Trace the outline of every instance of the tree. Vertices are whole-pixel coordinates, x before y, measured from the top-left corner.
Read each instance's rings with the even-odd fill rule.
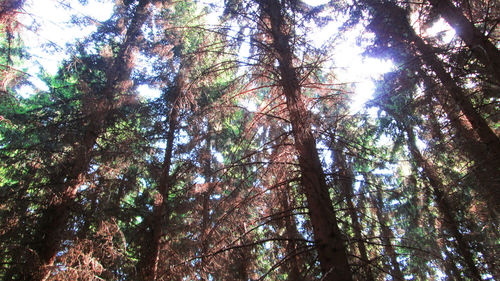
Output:
[[[443,86],[446,92],[446,96],[440,95],[435,95],[445,109],[448,109],[448,117],[453,123],[468,143],[474,143],[473,147],[469,147],[473,158],[479,166],[476,170],[482,183],[478,188],[478,193],[488,202],[491,209],[495,212],[498,207],[495,199],[496,193],[495,191],[498,181],[490,176],[496,174],[499,166],[494,155],[499,155],[500,143],[498,136],[494,133],[488,123],[477,110],[464,90],[456,83],[451,74],[446,71],[444,67],[435,54],[433,48],[425,43],[423,39],[418,36],[409,24],[407,14],[405,10],[390,2],[386,2],[366,1],[374,10],[374,18],[370,26],[384,40],[390,41],[395,40],[394,44],[403,48],[406,54],[416,53],[421,54],[416,60],[421,60],[421,66],[427,66],[433,71],[439,81]],[[452,108],[455,106],[459,107],[467,120],[469,125],[461,124],[457,115]],[[464,133],[468,131],[467,126],[471,127],[473,132],[477,137],[477,141],[471,136]],[[399,30],[397,31],[391,28],[397,23]],[[452,99],[452,105],[447,105],[447,99]],[[486,158],[488,164],[481,165]],[[416,58],[411,55],[407,55],[411,58]]]
[[[81,117],[78,121],[81,128],[75,136],[70,132],[59,136],[64,140],[70,138],[69,143],[65,143],[67,152],[63,154],[54,167],[41,179],[35,176],[25,182],[19,182],[20,186],[25,185],[33,188],[40,179],[49,197],[45,206],[37,208],[37,217],[32,238],[25,238],[35,254],[34,258],[28,262],[27,269],[17,273],[25,279],[29,278],[33,280],[46,280],[53,269],[53,265],[64,237],[79,190],[86,184],[86,177],[91,165],[95,147],[104,130],[110,126],[114,111],[129,102],[127,95],[132,85],[130,78],[133,66],[133,57],[140,39],[141,27],[148,17],[150,1],[140,1],[135,8],[127,29],[125,39],[118,46],[116,54],[111,54],[107,57],[90,56],[81,58],[81,73],[74,73],[69,75],[79,79],[73,89],[79,93],[78,102],[73,105],[81,106],[80,110]],[[99,69],[98,73],[92,73],[93,66]]]
[[[114,0],[114,15],[102,23],[81,12],[71,20],[76,26],[95,25],[93,34],[67,46],[68,58],[61,62],[57,74],[38,73],[49,90],[23,86],[25,74],[17,68],[30,59],[30,48],[23,45],[25,30],[18,28],[16,17],[23,9],[24,1],[4,1],[0,7],[0,55],[2,90],[0,97],[0,279],[13,280],[390,280],[421,279],[477,280],[498,278],[498,173],[500,155],[496,88],[499,81],[495,67],[497,24],[494,19],[496,3],[480,1],[428,1],[412,2],[385,0],[333,1],[315,6],[296,0],[235,0],[208,4],[198,1]],[[342,55],[334,46],[353,35],[366,55],[391,60],[395,67],[376,81],[375,96],[363,110],[354,114],[350,104],[360,90],[335,62]],[[441,16],[455,28],[459,37],[448,43],[424,31]],[[322,48],[317,46],[315,35],[327,39]],[[157,98],[141,95],[153,91],[161,92]],[[30,96],[23,95],[29,87],[35,92]],[[213,16],[225,10],[216,23]]]
[[[449,0],[441,1],[432,0],[430,2],[433,8],[451,25],[466,44],[469,49],[482,64],[487,67],[488,71],[494,75],[497,84],[500,83],[500,52],[493,42],[485,35],[466,17],[462,11],[458,8]],[[493,10],[498,7],[493,6]],[[496,37],[491,39],[496,40]]]
[[[310,116],[305,106],[301,92],[300,79],[294,66],[294,55],[290,41],[293,31],[287,27],[287,21],[284,11],[288,8],[294,9],[293,3],[287,3],[260,1],[258,4],[262,14],[260,29],[269,37],[270,43],[260,42],[263,46],[269,47],[269,56],[278,62],[277,69],[277,82],[284,96],[295,142],[294,146],[298,154],[302,185],[306,196],[315,238],[316,247],[325,280],[351,280],[351,275],[348,263],[346,247],[339,229],[335,212],[329,194],[324,173],[322,168],[311,127]]]

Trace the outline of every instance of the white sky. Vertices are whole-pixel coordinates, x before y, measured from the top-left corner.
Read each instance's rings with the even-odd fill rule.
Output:
[[[77,1],[57,0],[27,0],[24,7],[26,14],[22,15],[18,20],[25,26],[31,26],[33,22],[36,22],[36,33],[32,30],[26,30],[23,34],[23,40],[32,57],[32,59],[26,63],[27,71],[32,77],[29,79],[38,89],[47,90],[47,86],[35,76],[41,71],[39,66],[43,66],[44,70],[50,74],[54,74],[58,71],[58,66],[62,60],[68,58],[64,50],[66,45],[86,36],[95,30],[95,26],[85,28],[73,26],[69,23],[72,15],[80,16],[87,15],[98,21],[104,21],[112,15],[113,9],[113,2],[101,2],[94,0],[89,0],[87,5],[83,6]],[[19,93],[24,96],[28,96],[35,90],[30,87],[26,86],[20,89]],[[47,46],[48,43],[52,43],[59,48],[55,49]]]

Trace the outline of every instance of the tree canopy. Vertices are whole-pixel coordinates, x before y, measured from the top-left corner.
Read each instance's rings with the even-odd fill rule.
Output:
[[[93,31],[59,48],[57,72],[50,72],[31,48],[38,31],[38,13],[30,10],[31,1],[4,0],[0,5],[0,280],[304,280],[500,280],[500,111],[500,4],[496,1],[426,1],[382,0],[326,1],[319,5],[303,0],[228,0],[224,1],[100,0],[97,5],[113,4],[113,14],[102,22],[74,8],[72,4],[87,5],[92,1],[52,1],[73,15],[68,25]],[[369,77],[362,77],[339,64],[342,58],[355,56],[358,49],[361,65],[346,66],[365,70]],[[363,88],[370,97],[361,110],[353,110]],[[373,82],[373,94],[360,84]],[[376,62],[378,70],[369,68],[368,59]],[[391,68],[383,72],[383,63],[390,62]]]

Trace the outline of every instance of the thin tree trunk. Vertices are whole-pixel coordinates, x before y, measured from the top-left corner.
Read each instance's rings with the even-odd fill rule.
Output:
[[[381,229],[381,239],[384,246],[385,251],[389,258],[391,263],[391,275],[394,280],[399,281],[404,281],[405,279],[403,274],[401,270],[399,262],[397,260],[397,254],[391,240],[394,236],[392,231],[388,225],[389,224],[389,220],[387,216],[383,211],[383,206],[384,206],[381,189],[377,185],[376,189],[375,196],[371,196],[373,205],[375,209],[377,218]]]
[[[172,108],[168,117],[168,130],[166,136],[166,145],[163,165],[158,182],[158,194],[154,200],[153,213],[149,219],[150,232],[142,246],[142,254],[137,266],[140,280],[147,281],[153,281],[158,279],[158,266],[162,244],[162,239],[169,215],[168,212],[167,199],[171,189],[174,184],[173,180],[170,175],[172,166],[172,161],[175,135],[178,128],[181,97],[184,87],[186,71],[184,67],[180,67],[176,79],[174,87],[171,93],[172,103]]]
[[[321,269],[323,273],[323,280],[339,281],[344,280],[352,280],[352,274],[349,267],[345,242],[339,229],[337,220],[330,196],[328,187],[311,129],[311,119],[302,98],[298,75],[293,65],[293,55],[290,45],[290,39],[289,34],[285,34],[286,26],[282,12],[281,4],[278,0],[263,1],[258,1],[265,18],[269,19],[270,25],[267,31],[272,40],[271,51],[278,62],[278,70],[280,75],[279,82],[286,100],[286,104],[289,115],[298,156],[302,179],[302,184],[306,196]]]
[[[350,167],[348,167],[346,159],[338,144],[333,153],[333,158],[338,169],[337,174],[341,192],[347,205],[347,211],[351,220],[355,239],[360,256],[360,259],[363,264],[362,268],[364,272],[362,276],[363,280],[371,281],[375,280],[371,267],[370,261],[363,238],[362,231],[362,227],[360,223],[356,208],[353,202],[354,193],[353,188],[354,180],[354,176]]]
[[[205,184],[208,184],[207,190],[203,192],[201,196],[202,204],[201,214],[200,245],[200,256],[202,256],[199,266],[199,270],[198,271],[201,277],[201,280],[210,280],[205,268],[206,268],[208,264],[208,258],[204,256],[208,253],[209,249],[209,245],[210,223],[211,219],[210,212],[211,206],[210,201],[210,197],[214,191],[217,184],[213,182],[212,177],[213,174],[211,160],[212,138],[210,134],[211,130],[210,124],[206,124],[207,128],[208,135],[206,139],[206,146],[202,154],[202,158],[200,161],[203,165],[203,175],[205,179]]]
[[[284,189],[280,191],[280,201],[283,212],[285,227],[285,237],[287,240],[286,251],[287,255],[291,255],[288,262],[286,264],[288,276],[287,281],[299,281],[303,280],[299,264],[299,258],[297,255],[297,245],[296,241],[298,234],[293,211],[291,210],[289,202],[290,196],[288,190],[289,186],[285,184]]]
[[[73,147],[75,152],[69,159],[64,162],[62,171],[52,177],[51,182],[54,187],[55,194],[53,200],[43,212],[36,226],[35,240],[33,247],[38,257],[39,263],[30,265],[28,271],[21,274],[29,275],[23,279],[36,280],[46,280],[49,276],[66,229],[78,189],[84,181],[91,161],[93,149],[98,138],[104,129],[107,117],[112,109],[117,106],[114,98],[118,95],[127,91],[130,86],[128,82],[133,66],[132,56],[136,50],[142,26],[148,16],[148,7],[150,0],[141,0],[137,6],[126,35],[125,40],[121,45],[117,56],[106,75],[106,85],[100,96],[100,100],[86,104],[84,110],[89,110],[87,126],[82,141]]]
[[[478,29],[474,25],[462,12],[459,8],[457,8],[450,0],[429,0],[431,4],[438,12],[454,29],[478,60],[492,72],[496,80],[497,84],[500,84],[500,52],[493,42],[492,42]]]
[[[481,280],[481,275],[474,261],[474,259],[469,246],[459,229],[453,209],[445,192],[446,189],[431,162],[426,159],[419,151],[415,143],[416,139],[412,129],[408,125],[405,129],[408,136],[408,143],[411,155],[417,163],[423,170],[430,183],[433,188],[433,192],[439,210],[443,217],[443,221],[446,227],[450,232],[453,238],[456,240],[457,250],[463,258],[465,264],[468,270],[467,275],[474,280]]]

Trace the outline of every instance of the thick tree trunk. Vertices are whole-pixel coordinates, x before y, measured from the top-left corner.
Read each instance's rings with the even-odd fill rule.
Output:
[[[105,128],[106,119],[110,112],[115,106],[114,101],[115,97],[127,91],[131,84],[125,82],[129,79],[133,65],[132,56],[136,49],[142,26],[148,16],[148,5],[150,1],[141,0],[136,8],[134,16],[129,26],[125,39],[115,60],[106,74],[107,81],[104,90],[100,93],[98,102],[89,102],[84,109],[89,111],[87,125],[83,139],[73,147],[74,151],[72,157],[65,161],[61,172],[53,176],[51,181],[55,195],[53,200],[42,213],[36,227],[35,239],[33,247],[38,257],[38,263],[30,265],[29,271],[21,274],[28,274],[24,279],[35,280],[46,280],[49,276],[66,230],[66,226],[69,220],[72,207],[75,203],[75,199],[78,189],[83,182],[91,161],[93,149],[98,138]]]
[[[353,229],[354,236],[360,256],[359,257],[362,263],[362,273],[361,280],[374,281],[375,279],[371,267],[370,261],[364,241],[362,231],[362,227],[360,223],[356,208],[353,202],[354,193],[353,188],[354,180],[354,176],[351,169],[348,167],[346,159],[339,146],[337,146],[333,153],[335,164],[338,170],[337,174],[339,186],[347,206],[347,211],[351,220]]]
[[[339,281],[344,280],[352,280],[352,275],[349,267],[345,242],[340,231],[322,166],[319,157],[314,137],[311,130],[311,119],[304,103],[301,93],[298,75],[293,66],[293,55],[290,45],[290,34],[285,34],[286,26],[282,12],[282,6],[278,0],[266,1],[262,0],[258,2],[265,18],[269,19],[270,25],[266,30],[272,41],[271,49],[272,55],[278,60],[278,70],[280,75],[279,82],[285,97],[295,142],[295,148],[298,154],[302,180],[302,185],[306,196],[321,269],[324,275],[323,280]]]
[[[492,42],[478,29],[474,25],[462,12],[462,11],[458,8],[449,0],[429,0],[431,4],[438,12],[454,29],[478,60],[491,71],[496,80],[497,83],[500,84],[500,52],[493,42]]]

